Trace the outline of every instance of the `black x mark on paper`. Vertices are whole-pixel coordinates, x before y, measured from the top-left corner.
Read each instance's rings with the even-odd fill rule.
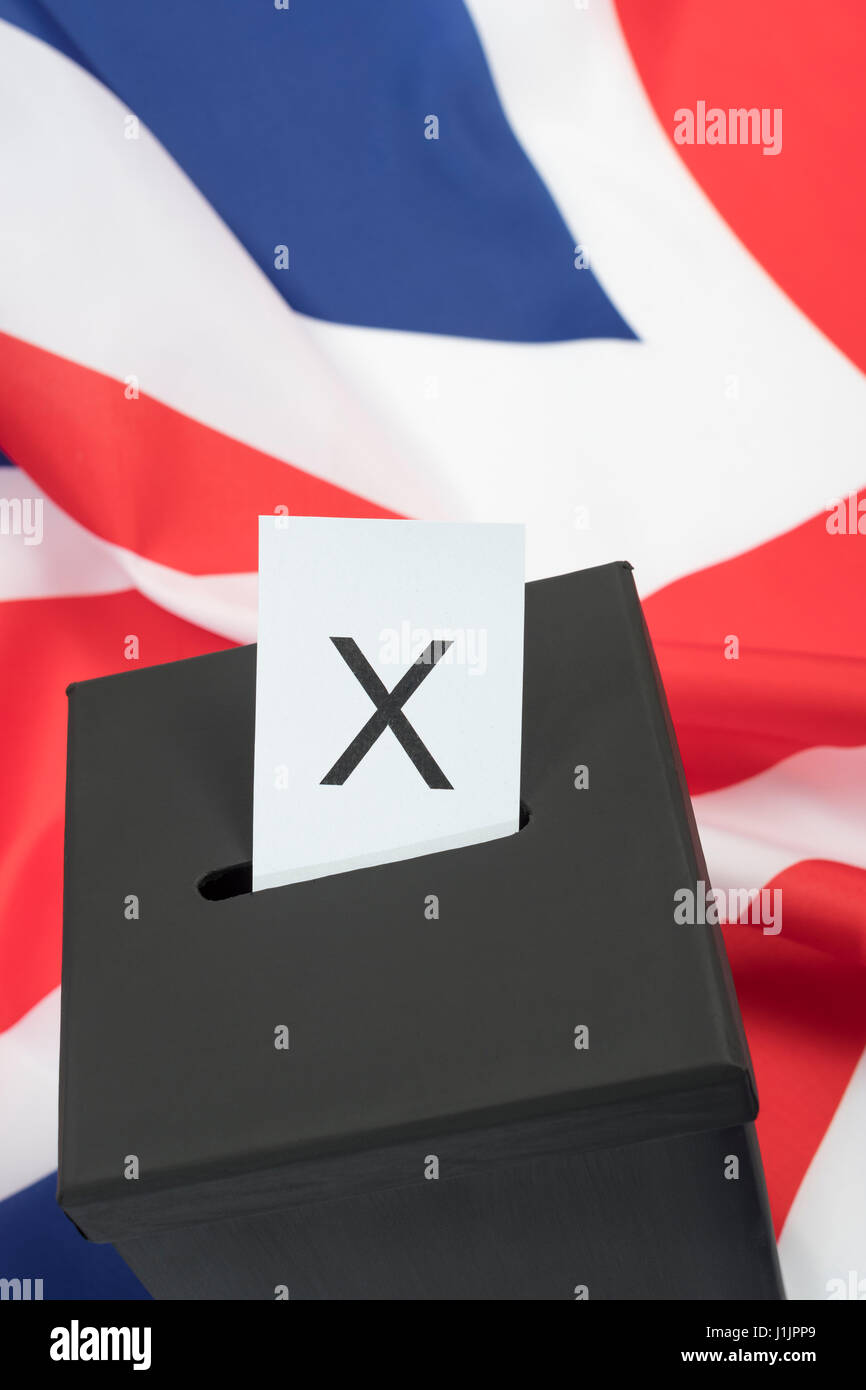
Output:
[[[432,641],[390,692],[386,688],[353,639],[330,637],[332,642],[376,707],[375,712],[322,780],[321,785],[342,785],[386,728],[390,728],[430,789],[454,789],[404,714],[402,708],[453,642],[449,641]]]

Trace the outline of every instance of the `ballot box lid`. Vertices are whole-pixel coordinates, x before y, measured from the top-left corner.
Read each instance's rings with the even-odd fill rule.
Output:
[[[178,1224],[269,1210],[420,1181],[433,1156],[442,1178],[549,1153],[616,1145],[742,1123],[758,1108],[747,1048],[720,931],[700,905],[709,885],[667,708],[629,565],[615,563],[527,585],[521,790],[524,825],[508,838],[254,893],[249,892],[256,650],[250,646],[72,685],[69,690],[58,1200],[89,1239],[115,1240]],[[684,889],[694,893],[694,921],[675,920]]]

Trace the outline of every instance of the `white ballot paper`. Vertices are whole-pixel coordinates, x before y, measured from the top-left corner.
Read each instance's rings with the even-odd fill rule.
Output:
[[[523,526],[269,516],[259,518],[259,615],[256,706],[253,849],[253,891],[489,840],[518,831],[524,623],[524,533]]]

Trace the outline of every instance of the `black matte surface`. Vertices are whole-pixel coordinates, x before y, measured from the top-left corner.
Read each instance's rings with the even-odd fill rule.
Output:
[[[413,1186],[258,1215],[190,1225],[122,1243],[119,1251],[147,1286],[161,1298],[274,1300],[277,1286],[285,1286],[291,1300],[574,1300],[577,1285],[585,1286],[589,1299],[777,1300],[783,1295],[752,1126],[493,1166],[462,1180],[450,1180],[446,1152],[439,1181],[422,1181],[419,1165]],[[728,1181],[723,1175],[729,1154],[741,1158],[741,1178]]]
[[[417,1185],[419,1153],[450,1151],[455,1181],[516,1161],[742,1125],[755,1115],[756,1101],[745,1041],[718,929],[674,924],[674,891],[706,876],[629,567],[619,563],[527,585],[522,792],[530,823],[506,840],[211,902],[197,890],[204,876],[250,859],[255,648],[250,647],[71,686],[64,930],[60,1201],[89,1237],[122,1241],[146,1231]],[[590,789],[574,789],[574,765],[589,765]],[[288,1053],[272,1046],[279,1023],[292,1030]],[[140,1157],[140,1180],[122,1177],[127,1154]],[[439,895],[439,921],[424,919],[426,895]],[[589,1025],[590,1049],[574,1049],[574,1028]],[[124,919],[128,894],[140,897],[140,920]]]

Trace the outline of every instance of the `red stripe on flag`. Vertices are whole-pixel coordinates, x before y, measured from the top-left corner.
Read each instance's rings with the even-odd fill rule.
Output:
[[[866,368],[866,262],[862,250],[866,237],[866,184],[860,174],[866,135],[866,108],[861,95],[866,44],[866,6],[847,0],[824,0],[819,9],[809,0],[727,0],[722,6],[685,0],[616,0],[624,32],[640,75],[663,129],[673,141],[676,112],[706,102],[706,108],[782,110],[781,153],[765,156],[760,147],[725,144],[675,144],[675,148],[729,225],[786,293],[860,368]]]
[[[850,746],[866,744],[866,626],[861,609],[866,585],[866,535],[856,533],[857,499],[846,499],[839,514],[827,512],[743,555],[675,581],[647,599],[644,605],[668,696],[692,795],[740,782],[804,748],[821,745]],[[729,638],[737,638],[738,659],[726,659],[726,647],[733,651]],[[844,521],[847,530],[830,533],[828,526]],[[861,496],[866,531],[866,490]]]
[[[679,580],[647,599],[645,605],[692,794],[726,786],[758,773],[789,755],[816,745],[859,746],[866,744],[866,629],[861,610],[866,581],[866,535],[859,534],[857,505],[866,492],[837,512],[827,512],[745,554]],[[753,1058],[761,1102],[758,1127],[775,1224],[778,1232],[866,1044],[866,872],[844,864],[807,860],[785,870],[769,886],[782,889],[783,930],[777,938],[750,926],[725,927],[725,936]],[[739,659],[725,660],[729,638],[738,639]]]
[[[46,491],[53,501],[95,534],[159,563],[195,574],[249,572],[257,570],[257,516],[286,505],[292,514],[356,517],[390,517],[394,513],[228,437],[145,395],[126,400],[122,383],[8,335],[0,334],[0,448]]]
[[[828,860],[808,860],[789,867],[771,882],[782,891],[784,940],[807,946],[831,956],[842,966],[866,969],[866,871],[850,865]],[[866,981],[861,980],[860,984],[865,1047],[866,1043]]]
[[[759,926],[731,925],[724,932],[757,1079],[760,1102],[758,1130],[775,1226],[778,1234],[807,1169],[827,1129],[866,1044],[866,871],[827,861],[805,861],[789,867],[769,885],[782,891],[782,933],[766,937]]]

